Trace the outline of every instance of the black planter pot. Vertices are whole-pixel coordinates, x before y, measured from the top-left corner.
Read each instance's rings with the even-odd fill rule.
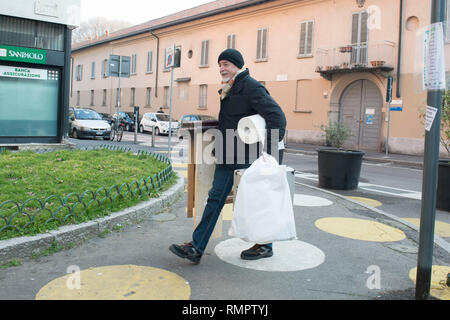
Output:
[[[352,150],[338,150],[334,148],[325,148],[321,149],[318,149],[318,161],[319,187],[326,188],[344,190],[349,190],[356,189],[358,186],[362,162],[362,157],[366,154],[362,151]]]
[[[442,159],[444,160],[439,160],[438,175],[437,197],[436,198],[436,208],[442,210],[450,212],[450,159]]]

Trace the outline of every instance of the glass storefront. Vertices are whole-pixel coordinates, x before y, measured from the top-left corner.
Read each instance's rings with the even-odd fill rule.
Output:
[[[68,109],[68,101],[70,50],[70,32],[66,25],[31,19],[0,14],[0,144],[43,143],[60,143],[66,134],[68,123],[67,115]],[[34,8],[39,5],[35,2]]]
[[[55,68],[32,68],[0,65],[0,137],[56,137],[58,134],[58,113],[60,82],[60,71]]]

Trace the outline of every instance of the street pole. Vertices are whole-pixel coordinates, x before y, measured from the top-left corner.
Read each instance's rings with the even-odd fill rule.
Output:
[[[118,103],[117,114],[119,120],[120,104],[121,89],[120,86],[121,70],[122,60],[122,56],[119,56],[119,71],[118,88]]]
[[[388,102],[388,113],[387,126],[386,145],[385,149],[386,153],[385,154],[385,158],[388,158],[389,143],[390,119],[391,106],[392,98],[392,91],[393,81],[393,77],[389,76],[387,82],[386,102]]]
[[[442,97],[442,90],[428,90],[427,95],[427,105],[437,109],[435,117],[430,130],[425,132],[424,168],[423,173],[422,194],[421,213],[419,239],[419,247],[417,269],[415,298],[419,300],[425,300],[429,299],[430,290],[434,240],[434,231],[436,208],[437,176],[438,172],[438,164],[440,140],[440,129]],[[445,20],[445,0],[432,0],[431,24]]]
[[[172,66],[171,69],[171,81],[170,98],[170,102],[169,121],[169,132],[168,147],[169,157],[171,160],[171,139],[172,131],[171,133],[172,123],[172,113],[173,95],[173,82],[174,66]]]
[[[388,158],[389,146],[389,138],[390,122],[391,102],[389,102],[388,107],[388,111],[387,130],[386,145],[385,152],[386,150],[385,157],[386,158]]]

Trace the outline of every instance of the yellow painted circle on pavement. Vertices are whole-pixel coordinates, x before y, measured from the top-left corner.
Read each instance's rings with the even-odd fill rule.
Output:
[[[316,220],[315,225],[320,229],[326,232],[340,236],[358,240],[361,240],[377,242],[388,242],[399,241],[405,238],[405,234],[400,230],[378,222],[370,220],[352,218],[336,217],[332,217],[330,218],[324,218]]]
[[[107,266],[88,269],[72,273],[54,280],[45,285],[36,295],[36,300],[138,300],[187,300],[190,296],[190,287],[184,279],[176,274],[162,269],[144,266],[126,265],[120,265],[118,266]]]
[[[450,300],[450,287],[446,285],[447,274],[450,273],[450,266],[443,266],[433,265],[432,268],[431,274],[430,295],[442,300]],[[416,284],[417,271],[417,267],[414,268],[409,271],[409,278]]]
[[[448,223],[443,222],[439,221],[435,221],[435,234],[441,237],[450,237],[450,224]],[[406,220],[416,225],[416,226],[420,226],[420,219],[418,218],[404,218],[404,220]]]
[[[382,205],[382,203],[376,200],[368,198],[362,197],[350,196],[346,197],[366,204],[373,207],[377,207]]]

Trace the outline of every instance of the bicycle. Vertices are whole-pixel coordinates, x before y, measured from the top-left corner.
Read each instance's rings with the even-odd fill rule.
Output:
[[[125,123],[124,122],[120,120],[121,121],[114,121],[113,126],[112,124],[111,131],[110,140],[113,141],[114,141],[115,138],[117,142],[120,142],[122,140]]]

